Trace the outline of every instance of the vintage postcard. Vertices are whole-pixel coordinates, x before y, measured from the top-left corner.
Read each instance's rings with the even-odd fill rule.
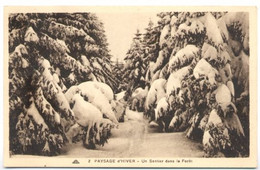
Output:
[[[4,121],[4,167],[176,167],[257,167],[257,34],[256,7],[212,7],[140,6],[55,6],[9,6],[4,8]]]

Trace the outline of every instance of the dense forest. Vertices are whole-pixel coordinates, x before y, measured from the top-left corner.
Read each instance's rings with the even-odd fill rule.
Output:
[[[249,156],[249,45],[249,13],[207,12],[163,12],[156,15],[160,18],[157,24],[150,21],[144,32],[137,30],[130,47],[124,59],[124,65],[112,64],[104,27],[94,13],[18,13],[9,15],[9,127],[10,151],[15,154],[57,155],[66,143],[77,142],[82,142],[87,149],[95,149],[97,145],[102,146],[108,141],[113,128],[117,128],[119,123],[124,121],[126,108],[138,113],[143,111],[145,120],[149,120],[150,125],[156,125],[161,133],[185,132],[187,138],[202,143],[205,157],[244,157]]]

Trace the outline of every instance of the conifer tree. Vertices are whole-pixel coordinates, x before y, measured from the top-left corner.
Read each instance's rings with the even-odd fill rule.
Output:
[[[130,48],[128,51],[124,60],[125,60],[124,74],[123,76],[126,82],[127,80],[128,84],[126,91],[126,96],[131,96],[132,92],[138,87],[144,87],[145,85],[144,80],[145,68],[145,64],[143,60],[144,56],[144,53],[142,41],[142,35],[138,29],[137,31],[134,38]]]
[[[111,89],[117,87],[117,80],[113,77],[112,72],[109,53],[102,23],[97,18],[94,14],[90,13],[13,13],[9,15],[9,100],[10,106],[9,110],[10,116],[10,149],[13,153],[54,155],[59,153],[59,151],[67,139],[66,134],[70,127],[76,123],[72,109],[64,94],[71,86],[77,85],[88,80],[104,82],[110,85]],[[96,142],[102,146],[109,136],[105,134],[103,142]],[[92,135],[97,134],[93,130]]]
[[[149,117],[161,124],[163,131],[185,131],[188,138],[200,140],[203,144],[206,156],[213,156],[221,153],[227,156],[244,156],[248,155],[249,128],[248,117],[249,110],[248,75],[248,62],[249,56],[248,35],[248,13],[206,12],[164,12],[157,15],[161,19],[158,21],[159,41],[159,53],[150,51],[155,58],[149,64],[145,81],[150,82],[150,88],[146,98],[145,109]]]

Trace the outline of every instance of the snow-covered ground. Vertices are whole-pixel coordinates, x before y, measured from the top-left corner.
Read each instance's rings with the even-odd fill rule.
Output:
[[[120,123],[118,129],[112,129],[112,136],[104,147],[99,147],[95,150],[91,150],[85,149],[81,143],[67,145],[64,149],[61,155],[57,157],[73,157],[96,158],[101,158],[110,157],[119,158],[126,157],[202,157],[203,153],[201,144],[190,140],[186,138],[184,133],[158,133],[152,128],[148,127],[148,123],[144,120],[142,121],[130,120],[124,123]]]
[[[60,155],[55,157],[67,158],[71,157],[96,158],[128,158],[133,157],[137,158],[139,157],[154,158],[159,157],[163,158],[176,157],[202,157],[203,155],[202,145],[186,138],[184,132],[172,133],[158,133],[154,126],[153,128],[148,126],[147,120],[141,120],[129,120],[123,123],[119,123],[119,127],[112,130],[112,136],[104,146],[105,147],[98,147],[94,150],[86,149],[81,142],[74,144],[68,144],[64,146],[62,151]],[[21,157],[36,157],[38,158],[42,156],[20,155],[12,155],[16,158]],[[135,112],[135,114],[143,114],[141,113]]]

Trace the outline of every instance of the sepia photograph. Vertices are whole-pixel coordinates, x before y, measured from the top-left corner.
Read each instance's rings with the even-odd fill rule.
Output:
[[[13,6],[4,8],[4,125],[4,167],[11,167],[211,167],[257,167],[257,86],[256,7],[143,7],[114,7],[110,6],[96,7],[25,7]]]

